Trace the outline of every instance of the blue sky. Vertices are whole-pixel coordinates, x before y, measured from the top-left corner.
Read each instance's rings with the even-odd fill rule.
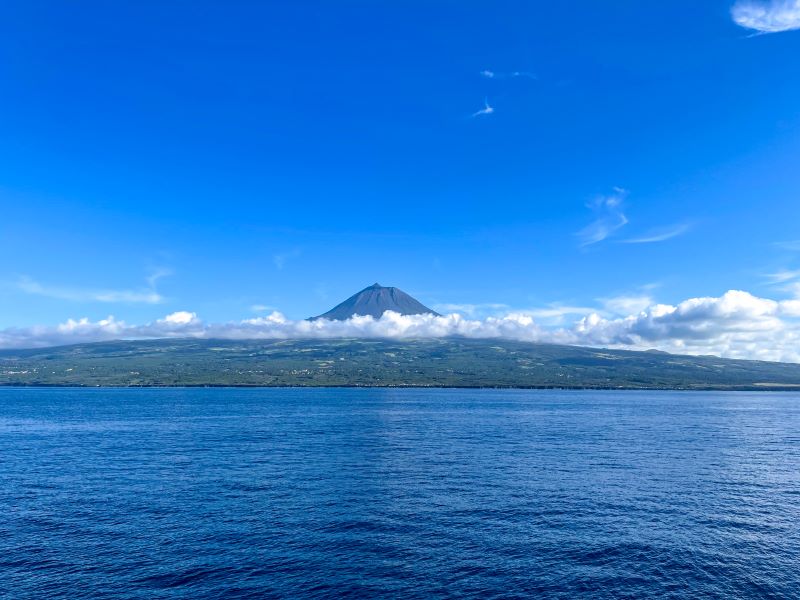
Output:
[[[0,328],[29,328],[84,317],[93,322],[111,315],[131,323],[148,323],[177,311],[189,311],[214,324],[280,311],[292,320],[319,313],[372,282],[401,287],[428,305],[477,317],[514,311],[534,314],[545,324],[570,323],[591,308],[606,317],[738,290],[781,303],[800,296],[800,143],[800,4],[720,1],[430,2],[33,2],[0,6]]]

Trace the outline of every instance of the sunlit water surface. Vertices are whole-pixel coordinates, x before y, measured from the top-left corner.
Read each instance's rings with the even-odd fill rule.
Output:
[[[325,598],[329,597],[466,598],[800,598],[800,395],[785,393],[673,393],[458,390],[330,389],[142,389],[136,390],[0,389],[0,596],[17,599],[68,598]]]

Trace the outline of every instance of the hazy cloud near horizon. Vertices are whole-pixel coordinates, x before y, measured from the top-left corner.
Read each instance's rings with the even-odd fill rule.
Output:
[[[0,329],[0,348],[40,347],[117,339],[142,339],[187,337],[239,339],[414,338],[460,336],[471,338],[505,338],[525,341],[632,349],[655,349],[684,354],[712,354],[727,357],[800,362],[800,300],[775,300],[758,297],[746,292],[731,290],[719,297],[692,298],[675,305],[651,304],[639,312],[627,316],[607,317],[595,312],[582,317],[569,326],[547,327],[540,324],[531,314],[511,313],[504,316],[473,319],[454,314],[441,316],[425,315],[404,316],[387,311],[380,319],[355,317],[346,321],[291,321],[276,311],[267,316],[226,323],[205,323],[193,312],[179,311],[145,325],[131,325],[111,317],[99,321],[73,320],[54,326]]]

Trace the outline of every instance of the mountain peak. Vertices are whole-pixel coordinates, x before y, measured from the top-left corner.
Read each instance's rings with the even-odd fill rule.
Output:
[[[398,288],[394,287],[385,287],[375,283],[352,296],[329,311],[323,314],[310,319],[346,320],[356,315],[369,316],[380,318],[385,311],[392,311],[403,315],[430,314],[438,316],[438,314]]]

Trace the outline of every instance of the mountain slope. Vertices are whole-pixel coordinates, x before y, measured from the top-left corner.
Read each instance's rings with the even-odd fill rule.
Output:
[[[396,341],[371,339],[301,340],[200,340],[193,339],[105,342],[34,350],[0,351],[0,385],[80,385],[85,386],[176,385],[303,386],[561,387],[566,388],[702,389],[800,389],[800,364],[791,364],[672,355],[664,353],[610,350],[509,341],[452,338]]]
[[[384,287],[377,283],[355,294],[329,311],[312,319],[345,320],[357,315],[380,318],[386,310],[390,310],[405,315],[428,314],[439,315],[397,287]]]

